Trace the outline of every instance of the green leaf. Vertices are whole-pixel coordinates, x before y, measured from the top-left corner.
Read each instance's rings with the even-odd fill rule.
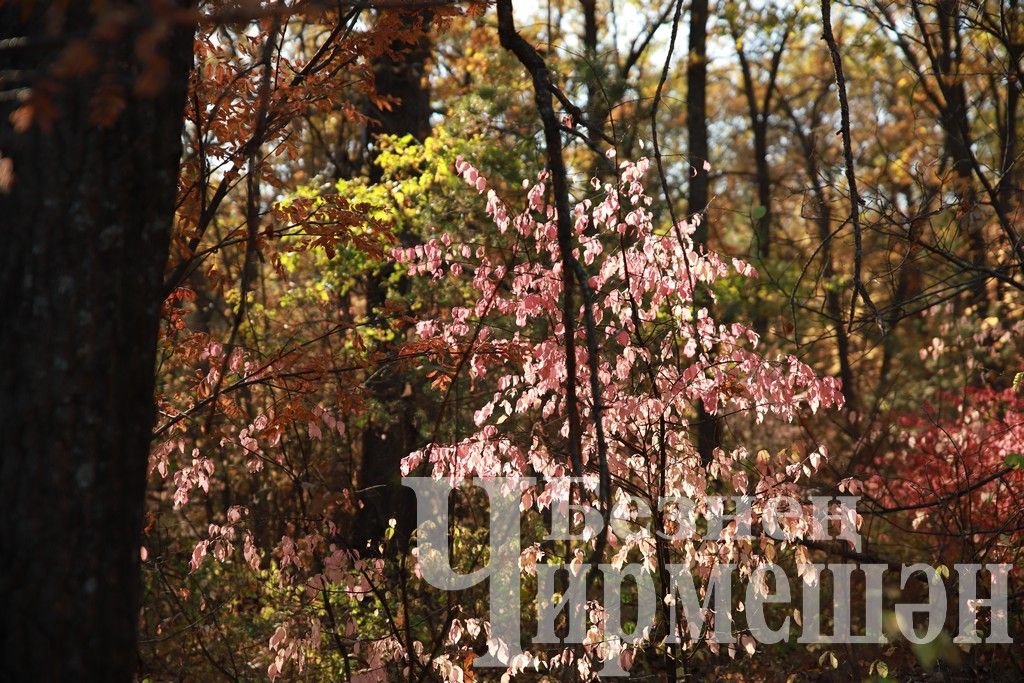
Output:
[[[875,668],[878,674],[881,678],[887,678],[889,671],[886,662],[878,661]]]
[[[1024,372],[1019,372],[1015,374],[1013,382],[1013,387],[1014,391],[1018,391],[1021,385],[1024,380]]]
[[[1004,461],[1006,466],[1016,469],[1024,468],[1024,454],[1016,453],[1011,453],[1006,456]]]
[[[767,207],[760,205],[753,208],[752,215],[755,220],[759,220],[763,218],[768,212]]]

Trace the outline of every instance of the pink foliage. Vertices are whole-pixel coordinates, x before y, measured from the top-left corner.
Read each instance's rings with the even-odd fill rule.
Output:
[[[771,414],[790,421],[800,409],[838,406],[843,402],[838,379],[817,377],[811,368],[793,356],[766,357],[757,352],[757,334],[744,324],[719,324],[695,298],[698,288],[708,290],[717,279],[733,274],[752,276],[753,268],[735,258],[731,267],[715,254],[692,244],[693,224],[683,223],[667,233],[655,229],[642,183],[649,162],[622,163],[619,185],[603,185],[601,201],[586,199],[575,205],[576,257],[590,268],[589,286],[595,293],[594,317],[603,354],[598,366],[605,430],[619,444],[649,445],[660,419],[675,427],[665,435],[681,480],[696,461],[689,430],[698,399],[715,415],[749,410],[758,422]],[[566,375],[564,331],[559,318],[563,289],[554,208],[544,202],[546,173],[527,192],[527,208],[515,214],[489,189],[486,209],[501,233],[511,230],[517,237],[500,263],[489,249],[456,244],[448,237],[394,252],[412,273],[432,278],[461,278],[464,267],[472,266],[471,284],[478,297],[470,305],[452,309],[451,319],[420,322],[416,331],[425,338],[438,339],[455,355],[465,354],[471,379],[493,378],[498,390],[475,413],[478,432],[455,445],[433,444],[408,456],[402,466],[406,473],[427,459],[438,477],[494,476],[526,472],[528,466],[550,475],[564,462],[542,448],[527,453],[500,434],[499,425],[513,416],[536,415],[537,430],[554,420],[566,436],[564,390]],[[577,392],[585,403],[591,402],[582,307],[577,326]],[[613,471],[625,475],[631,470],[631,448],[619,445],[608,454]],[[467,183],[476,187],[481,174],[462,158],[455,166]],[[592,428],[585,437],[584,462],[594,462],[596,446]],[[500,318],[515,320],[513,329],[494,324]],[[657,369],[652,382],[643,377],[648,365]]]
[[[942,394],[918,411],[902,415],[899,420],[898,447],[880,457],[876,464],[880,470],[891,473],[887,478],[876,476],[866,481],[866,490],[886,508],[907,508],[913,528],[933,533],[923,537],[938,543],[959,538],[942,534],[944,530],[959,529],[963,535],[980,543],[990,543],[994,554],[986,561],[1006,561],[994,558],[1016,547],[1024,536],[1024,512],[1019,504],[1024,490],[1024,471],[1020,467],[1024,446],[1024,399],[1012,388],[1001,390],[968,387],[961,395]]]
[[[695,446],[694,423],[698,401],[713,415],[748,417],[758,425],[771,415],[787,423],[802,411],[841,406],[843,400],[838,379],[818,376],[795,356],[767,356],[760,352],[758,335],[744,324],[716,322],[709,309],[715,281],[725,277],[755,277],[755,269],[739,259],[724,259],[693,243],[694,223],[684,222],[665,230],[656,228],[642,184],[649,162],[622,163],[617,184],[591,183],[598,196],[581,200],[573,207],[574,257],[587,272],[599,359],[596,365],[602,404],[600,414],[607,441],[607,461],[613,482],[626,482],[650,501],[673,494],[696,502],[694,514],[705,514],[713,503],[711,481],[729,482],[736,491],[753,495],[755,516],[763,512],[768,496],[800,495],[795,483],[821,466],[823,449],[799,458],[783,458],[738,447],[728,452],[718,448],[711,463],[702,465]],[[486,211],[507,241],[499,248],[461,244],[449,236],[393,252],[410,273],[437,281],[446,278],[469,283],[475,297],[443,319],[420,321],[415,332],[458,363],[474,385],[494,386],[494,391],[474,412],[476,432],[454,443],[432,443],[404,458],[401,471],[407,475],[425,462],[437,478],[540,476],[546,481],[571,474],[567,446],[565,327],[561,318],[563,278],[554,207],[546,202],[548,175],[542,172],[534,184],[524,183],[526,206],[517,212],[504,203],[473,166],[460,157],[455,168],[468,184],[486,195]],[[716,542],[679,542],[676,548],[699,573],[717,562],[737,562],[745,574],[774,557],[773,543],[761,544],[764,555],[754,555],[737,541],[734,521]],[[583,415],[592,415],[592,401],[585,309],[581,306],[576,319],[576,391]],[[650,571],[655,567],[655,541],[650,529],[641,528],[616,544],[612,561],[620,564],[637,551]],[[587,485],[596,501],[598,446],[595,425],[587,419],[582,440]],[[632,653],[613,648],[594,633],[590,657],[632,662]],[[546,483],[541,491],[524,491],[523,508],[550,506],[557,483]],[[800,538],[811,531],[805,519],[766,520],[785,525],[788,538]],[[526,549],[521,565],[527,571],[537,563],[537,547]],[[626,509],[624,490],[615,489],[614,508]],[[447,655],[438,668],[448,671],[452,662]]]

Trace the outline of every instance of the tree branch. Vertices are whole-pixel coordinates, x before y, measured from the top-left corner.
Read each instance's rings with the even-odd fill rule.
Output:
[[[834,36],[831,21],[831,0],[821,0],[821,9],[823,29],[823,38],[828,46],[835,73],[840,109],[845,172],[849,187],[851,208],[848,220],[854,231],[854,292],[851,298],[849,324],[851,329],[855,315],[858,294],[863,298],[865,303],[871,310],[879,327],[884,331],[884,324],[862,280],[863,247],[860,220],[860,198],[857,188],[853,156],[849,106],[845,78],[840,50]]]

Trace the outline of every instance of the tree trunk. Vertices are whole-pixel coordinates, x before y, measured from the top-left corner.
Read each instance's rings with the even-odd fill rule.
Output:
[[[580,4],[583,11],[584,21],[583,41],[585,62],[583,75],[586,87],[586,110],[588,133],[595,142],[604,130],[604,121],[608,112],[608,104],[603,100],[608,94],[603,90],[611,84],[606,84],[604,65],[598,54],[598,33],[597,0],[581,0]]]
[[[0,199],[4,245],[0,259],[0,355],[0,512],[6,524],[0,540],[4,677],[11,680],[130,680],[135,667],[141,525],[149,444],[154,415],[153,384],[162,279],[174,211],[184,103],[192,54],[192,35],[142,1],[114,3],[21,3],[0,8],[1,37],[24,40],[0,51],[0,69],[30,74],[37,86],[45,78],[54,116],[49,122],[41,105],[30,127],[17,133],[5,124],[20,103],[5,99],[0,107],[0,148],[13,162],[14,183]],[[60,75],[55,67],[70,36],[85,36],[97,66],[86,74]],[[162,35],[155,71],[146,71],[136,47],[147,36]],[[98,103],[95,93],[118,92],[122,105]],[[96,108],[108,116],[101,127]]]
[[[1001,150],[1000,177],[998,188],[998,197],[1004,213],[1010,215],[1021,205],[1022,189],[1020,185],[1021,169],[1018,160],[1018,130],[1021,120],[1019,112],[1020,96],[1024,83],[1020,83],[1018,67],[1024,57],[1024,51],[1019,43],[1014,45],[1012,38],[1007,38],[1008,65],[1005,81],[1005,113],[999,137]],[[1024,20],[1024,12],[1020,17]]]
[[[690,167],[697,173],[690,173],[689,186],[688,209],[689,214],[705,211],[708,203],[709,189],[708,175],[702,168],[709,156],[706,98],[707,64],[706,49],[708,12],[708,0],[692,0],[686,76],[687,85],[686,106],[687,112],[688,154]],[[708,235],[708,222],[705,215],[694,235],[694,241],[706,246]]]
[[[362,454],[359,483],[364,492],[362,498],[364,505],[354,531],[354,544],[361,550],[381,539],[391,518],[397,521],[396,541],[405,543],[415,526],[415,506],[411,490],[400,486],[400,460],[415,448],[416,430],[414,424],[417,396],[405,396],[406,375],[392,366],[383,369],[369,387],[376,400],[394,408],[391,420],[368,422],[362,434]],[[414,45],[399,44],[394,47],[401,52],[398,57],[384,56],[375,64],[375,78],[378,94],[399,100],[389,111],[371,106],[367,114],[379,123],[367,126],[368,144],[377,135],[410,135],[422,142],[430,133],[430,91],[423,77],[430,50],[430,41],[426,34]],[[370,273],[366,279],[367,310],[370,315],[383,311],[387,296],[390,270],[382,268],[380,272]],[[380,182],[382,170],[376,163],[376,151],[370,153],[369,179],[372,183]],[[409,22],[421,22],[425,30],[430,23],[430,13],[424,12],[410,16]],[[403,241],[408,242],[413,236],[402,235]]]
[[[706,107],[706,89],[707,73],[706,44],[708,13],[708,0],[692,0],[686,77],[687,83],[686,98],[689,166],[694,171],[689,173],[688,214],[692,215],[706,210],[709,194],[708,176],[702,165],[708,160],[708,133]],[[714,449],[718,447],[721,439],[719,418],[707,411],[702,401],[697,402],[697,448],[702,462],[706,465],[711,462]],[[701,218],[694,234],[694,242],[707,247],[708,235],[708,216]],[[697,300],[698,306],[708,303]]]
[[[978,197],[973,175],[974,171],[967,97],[962,74],[963,67],[960,47],[958,5],[954,0],[941,0],[937,5],[939,29],[938,63],[939,73],[937,77],[945,99],[945,105],[940,115],[942,125],[946,135],[946,152],[953,164],[957,178],[955,188],[961,202],[959,229],[968,241],[973,265],[980,270],[987,268],[987,247],[983,230],[984,221],[979,214]],[[974,288],[974,300],[984,310],[988,306],[985,280],[979,278]]]

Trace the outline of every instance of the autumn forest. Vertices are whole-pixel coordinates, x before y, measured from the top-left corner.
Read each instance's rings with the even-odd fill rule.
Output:
[[[0,0],[0,636],[5,680],[454,682],[489,681],[1024,681],[1024,4],[1010,0]]]

